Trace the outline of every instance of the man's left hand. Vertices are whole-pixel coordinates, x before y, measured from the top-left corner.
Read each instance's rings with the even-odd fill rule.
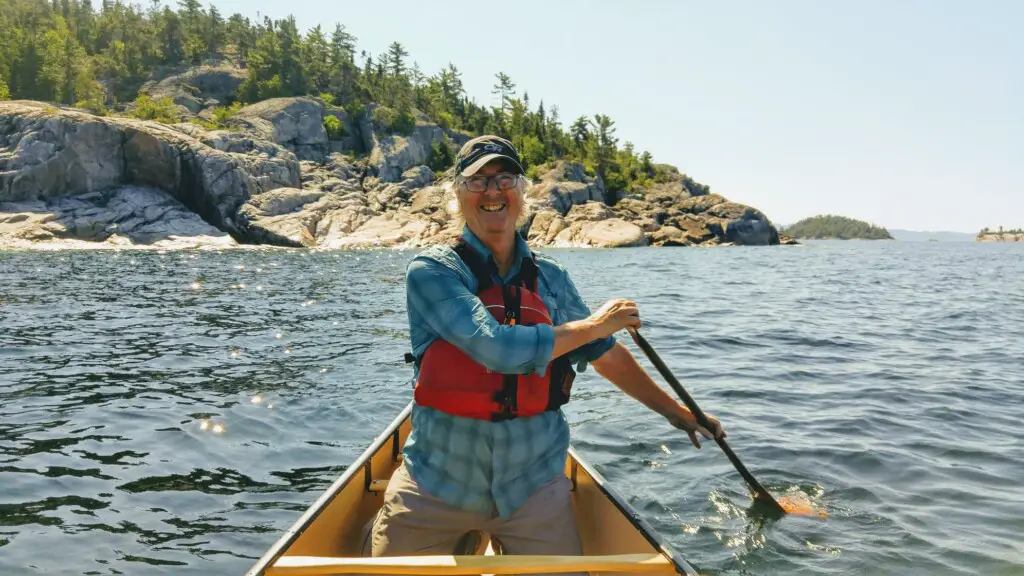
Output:
[[[684,407],[680,406],[680,410],[672,414],[667,417],[668,421],[675,427],[687,432],[694,446],[699,449],[701,445],[700,441],[697,435],[698,432],[707,439],[710,440],[717,438],[725,438],[727,435],[719,420],[710,414],[704,413],[709,423],[715,428],[714,434],[705,427],[698,425],[696,419],[690,411]]]

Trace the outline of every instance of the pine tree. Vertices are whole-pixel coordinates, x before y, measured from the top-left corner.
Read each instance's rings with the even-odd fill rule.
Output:
[[[169,8],[165,7],[161,19],[161,43],[163,47],[163,62],[166,64],[175,65],[185,60],[186,53],[185,40],[185,31],[178,15]]]
[[[595,114],[593,125],[595,133],[591,154],[598,174],[606,184],[606,203],[611,204],[612,193],[622,188],[616,183],[610,185],[607,179],[615,156],[617,140],[614,136],[615,129],[614,124],[610,117],[600,114]]]
[[[352,64],[354,61],[354,55],[356,38],[345,30],[345,26],[340,23],[336,25],[331,38],[331,59],[332,65],[337,66],[346,60]]]
[[[644,151],[640,158],[640,167],[642,171],[647,177],[652,178],[655,176],[655,170],[654,168],[651,154],[647,151]]]
[[[200,64],[208,49],[203,28],[203,22],[205,15],[198,0],[178,0],[180,19],[181,17],[184,33],[184,60],[193,65]]]
[[[500,101],[500,112],[504,116],[506,106],[509,102],[510,98],[515,95],[515,85],[507,74],[500,72],[495,75],[498,81],[492,88],[491,94],[499,95]]]
[[[329,50],[326,39],[322,32],[321,28],[318,24],[308,33],[302,47],[304,73],[310,85],[310,89],[317,94],[325,92],[329,89],[330,73]]]
[[[570,126],[570,134],[577,153],[582,160],[586,157],[587,144],[591,138],[590,129],[590,120],[585,116],[581,116]]]
[[[413,87],[415,90],[422,89],[424,84],[425,78],[418,64],[418,62],[414,61],[409,73],[409,77]]]
[[[199,21],[203,12],[201,4],[198,0],[178,0],[179,12],[189,27],[192,27],[190,31],[199,30]]]
[[[81,0],[75,3],[74,12],[76,36],[77,40],[88,52],[94,50],[92,41],[94,24],[94,14],[91,2],[90,0]]]
[[[209,11],[207,26],[206,25],[205,41],[209,55],[215,55],[220,53],[226,40],[227,35],[225,23],[217,8],[211,4]]]
[[[245,102],[255,102],[263,99],[281,96],[281,45],[277,34],[271,29],[266,29],[256,43],[249,55],[249,74],[238,90],[240,99]]]
[[[85,51],[68,29],[63,17],[56,14],[53,18],[53,26],[41,39],[40,51],[43,56],[43,65],[40,73],[49,94],[48,99],[54,100],[67,104],[73,104],[79,100],[92,97],[95,89],[93,80]]]
[[[302,60],[302,44],[294,17],[290,16],[282,20],[277,21],[277,35],[280,48],[280,63],[279,68],[282,94],[293,96],[307,93],[308,83],[303,71]]]
[[[393,42],[389,47],[387,55],[387,64],[390,75],[394,78],[400,76],[405,73],[405,59],[409,54],[399,42]]]
[[[387,73],[387,78],[382,80],[383,87],[387,94],[390,105],[394,106],[399,103],[402,110],[411,112],[412,103],[411,88],[406,74],[405,59],[409,54],[399,42],[393,42],[389,47],[385,62]]]
[[[243,17],[239,14],[234,14],[227,21],[225,32],[226,43],[235,45],[238,57],[243,66],[247,65],[249,51],[254,47],[254,33],[249,19]]]

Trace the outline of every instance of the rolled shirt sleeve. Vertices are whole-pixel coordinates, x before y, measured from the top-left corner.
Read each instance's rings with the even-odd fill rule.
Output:
[[[562,269],[564,285],[560,287],[561,300],[560,304],[566,322],[585,319],[593,313],[579,294],[568,272]],[[615,336],[610,336],[594,340],[572,351],[568,355],[570,362],[575,365],[578,371],[582,372],[586,370],[587,364],[599,358],[616,344]]]
[[[470,287],[469,283],[475,284],[475,280],[462,271],[427,257],[416,257],[408,266],[406,276],[408,305],[416,311],[419,321],[424,322],[432,332],[457,347],[477,362],[495,372],[507,374],[544,374],[552,355],[554,346],[554,331],[550,325],[522,326],[503,325],[496,321]],[[413,352],[420,357],[430,342],[423,342]]]

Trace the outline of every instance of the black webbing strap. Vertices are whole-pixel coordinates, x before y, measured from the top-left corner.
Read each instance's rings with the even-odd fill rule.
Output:
[[[460,238],[454,244],[453,249],[456,253],[470,269],[478,283],[478,292],[485,290],[494,284],[492,277],[487,265],[481,256],[464,241]]]

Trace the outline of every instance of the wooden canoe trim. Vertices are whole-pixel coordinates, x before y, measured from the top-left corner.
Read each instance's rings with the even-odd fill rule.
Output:
[[[661,554],[621,554],[588,556],[522,555],[484,555],[454,556],[448,555],[359,558],[341,558],[301,556],[283,556],[266,571],[267,576],[307,576],[351,573],[444,576],[491,574],[518,574],[590,572],[675,573],[675,566]]]

